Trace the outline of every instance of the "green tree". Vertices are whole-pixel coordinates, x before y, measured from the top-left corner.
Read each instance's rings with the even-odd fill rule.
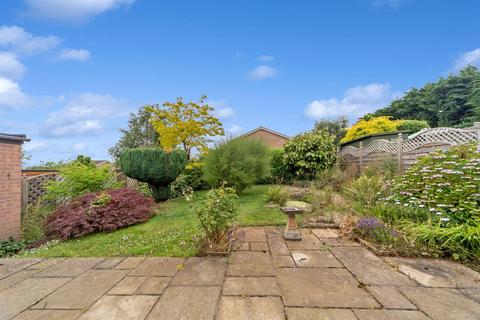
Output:
[[[127,129],[120,129],[121,137],[114,147],[109,149],[109,153],[116,161],[124,151],[131,148],[150,147],[154,147],[159,145],[159,137],[157,132],[149,121],[151,114],[147,109],[147,106],[143,106],[135,113],[130,113]]]
[[[164,150],[170,151],[180,145],[185,152],[189,161],[191,159],[191,150],[195,148],[206,151],[208,142],[212,141],[209,137],[224,135],[222,124],[212,113],[214,109],[206,103],[207,96],[203,95],[198,102],[194,102],[190,101],[186,102],[181,97],[177,98],[176,102],[165,102],[162,107],[156,106],[149,106],[147,109],[152,115],[150,122],[156,130],[160,136],[160,144]]]

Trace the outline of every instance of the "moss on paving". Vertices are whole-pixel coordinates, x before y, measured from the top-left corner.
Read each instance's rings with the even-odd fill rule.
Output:
[[[62,242],[54,242],[21,255],[27,257],[69,257],[92,256],[138,256],[142,255],[159,256],[192,256],[197,254],[201,235],[196,215],[191,207],[192,202],[188,202],[182,197],[161,203],[156,211],[156,215],[144,223],[128,227],[108,233],[98,233],[85,236],[81,238]],[[266,201],[264,194],[268,186],[262,185],[251,186],[237,199],[239,214],[239,225],[243,226],[256,225],[283,225],[287,219],[278,209],[265,207]],[[199,192],[199,196],[205,192]]]

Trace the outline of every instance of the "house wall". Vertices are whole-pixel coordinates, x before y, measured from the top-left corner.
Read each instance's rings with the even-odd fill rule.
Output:
[[[268,147],[273,148],[279,148],[283,147],[285,143],[286,143],[290,140],[288,139],[280,136],[264,130],[259,130],[250,134],[243,137],[244,138],[253,138],[258,139],[265,143]]]
[[[11,237],[18,239],[20,235],[21,205],[21,144],[0,141],[0,239],[7,239]]]

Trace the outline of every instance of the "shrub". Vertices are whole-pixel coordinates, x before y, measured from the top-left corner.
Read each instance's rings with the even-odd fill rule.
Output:
[[[387,199],[398,205],[409,206],[413,205],[426,208],[436,215],[437,220],[449,221],[450,224],[464,223],[480,217],[480,192],[479,188],[480,176],[480,152],[476,150],[476,145],[452,147],[449,151],[438,151],[422,158],[403,175],[396,180],[392,187],[393,195]]]
[[[266,197],[268,202],[276,204],[280,206],[284,206],[286,203],[288,199],[288,193],[280,186],[271,186],[266,190],[265,195]]]
[[[211,190],[207,193],[206,197],[200,201],[198,201],[194,208],[199,220],[202,229],[205,235],[205,239],[209,248],[216,248],[224,242],[227,234],[238,214],[235,204],[237,197],[235,189],[226,187],[219,187],[221,188]]]
[[[147,198],[140,192],[125,188],[85,194],[71,201],[70,203],[58,206],[52,215],[50,215],[45,224],[45,233],[48,238],[58,238],[62,240],[79,237],[94,232],[112,231],[130,225],[146,221],[150,218],[153,201],[151,198]]]
[[[364,119],[360,119],[358,122],[348,129],[344,137],[342,138],[341,143],[344,143],[365,136],[373,134],[388,132],[394,132],[398,130],[398,125],[402,124],[402,120],[391,120],[390,117],[384,116],[375,117],[368,120]]]
[[[121,169],[127,176],[140,181],[148,183],[152,191],[153,196],[157,202],[168,199],[170,192],[170,185],[184,169],[187,161],[186,155],[183,151],[175,150],[169,153],[157,148],[139,148],[137,149],[128,149],[121,155],[119,161]]]
[[[397,130],[403,131],[407,131],[412,132],[412,133],[417,132],[425,128],[429,128],[428,122],[424,120],[404,120],[398,125]]]
[[[208,187],[207,181],[203,180],[203,164],[199,162],[189,162],[183,171],[176,179],[171,185],[171,197],[176,197],[181,196],[191,191],[195,191],[205,189]]]
[[[234,187],[237,192],[241,192],[247,187],[268,176],[270,169],[270,159],[268,150],[264,144],[257,140],[253,139],[237,139],[228,140],[217,144],[215,149],[210,150],[205,158],[204,165],[204,179],[213,187],[218,187],[224,184],[229,187]]]
[[[64,199],[70,199],[85,193],[97,191],[104,189],[104,185],[111,179],[112,175],[108,167],[97,167],[91,164],[78,161],[74,161],[59,169],[61,179],[49,181],[45,185],[46,192],[43,199],[54,203]]]
[[[319,131],[301,134],[296,136],[285,145],[283,161],[284,171],[294,176],[298,179],[313,179],[318,172],[332,167],[336,159],[336,148],[331,135],[324,131]]]
[[[0,240],[0,257],[7,256],[13,254],[14,254],[25,248],[27,242],[23,241],[17,241],[13,238],[9,238],[8,240]]]
[[[385,190],[384,186],[384,182],[381,176],[375,175],[370,177],[365,175],[363,175],[349,184],[344,191],[345,196],[353,203],[355,207],[361,211],[373,207],[382,196]]]

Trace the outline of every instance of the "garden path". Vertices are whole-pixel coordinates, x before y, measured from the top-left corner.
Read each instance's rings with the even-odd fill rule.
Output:
[[[438,260],[378,258],[356,242],[336,238],[336,234],[333,230],[303,229],[303,241],[283,241],[281,228],[271,227],[250,228],[242,230],[229,258],[187,258],[149,257],[99,258],[0,259],[0,319],[46,319],[50,320],[89,319],[215,319],[219,320],[270,319],[306,320],[315,319],[367,320],[426,319],[480,319],[480,274],[459,264]]]

